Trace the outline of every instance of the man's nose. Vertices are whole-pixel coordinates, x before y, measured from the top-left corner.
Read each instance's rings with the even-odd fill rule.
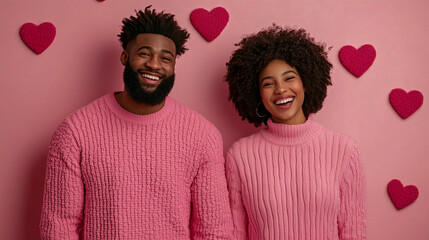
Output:
[[[161,65],[157,57],[155,56],[152,57],[146,62],[146,66],[152,69],[160,69],[161,67]]]

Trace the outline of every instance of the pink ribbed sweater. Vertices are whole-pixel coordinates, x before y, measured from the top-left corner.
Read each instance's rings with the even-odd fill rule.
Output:
[[[58,128],[52,138],[48,156],[45,190],[40,226],[42,239],[80,239],[90,240],[113,239],[228,239],[232,233],[232,222],[227,190],[221,136],[216,128],[199,114],[168,97],[161,111],[148,115],[135,115],[121,108],[111,93],[97,100],[69,116]]]
[[[237,239],[254,239],[269,240],[273,239],[306,240],[366,239],[365,222],[365,184],[362,164],[356,144],[349,138],[337,133],[328,130],[314,121],[311,115],[305,124],[297,125],[276,124],[269,120],[267,127],[252,135],[236,142],[227,153],[227,177],[229,185],[230,199],[235,227],[234,234]]]

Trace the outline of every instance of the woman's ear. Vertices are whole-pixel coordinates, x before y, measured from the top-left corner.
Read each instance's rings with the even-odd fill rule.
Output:
[[[128,52],[125,50],[123,50],[120,57],[120,60],[122,64],[123,65],[125,66],[128,60]]]

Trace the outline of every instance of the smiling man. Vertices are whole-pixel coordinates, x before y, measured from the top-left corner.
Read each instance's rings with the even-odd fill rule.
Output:
[[[177,57],[187,50],[184,46],[189,36],[187,31],[179,27],[173,15],[153,10],[148,7],[143,11],[137,11],[136,15],[123,20],[122,31],[119,35],[123,50],[120,60],[124,67],[124,91],[105,95],[67,117],[54,133],[49,149],[43,206],[40,226],[42,239],[210,239],[231,239],[232,223],[225,177],[221,134],[213,125],[198,113],[167,96],[174,85],[174,70]]]
[[[137,37],[128,43],[121,55],[121,63],[125,66],[124,75],[125,91],[116,95],[116,99],[120,105],[129,111],[136,114],[149,114],[159,111],[163,106],[166,97],[172,88],[174,83],[174,70],[176,58],[176,47],[174,42],[169,38],[159,34],[149,33],[136,35]],[[120,37],[127,41],[123,35]],[[139,104],[147,105],[142,107]]]

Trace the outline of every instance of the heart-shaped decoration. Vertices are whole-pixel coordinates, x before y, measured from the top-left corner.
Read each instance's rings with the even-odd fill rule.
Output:
[[[196,9],[191,12],[190,19],[192,24],[195,28],[202,36],[205,39],[210,42],[217,38],[226,26],[229,20],[229,15],[227,11],[222,7],[218,7],[209,12],[205,9],[201,8]]]
[[[398,180],[396,179],[392,179],[388,184],[387,189],[389,196],[397,210],[400,210],[406,207],[412,203],[418,198],[419,192],[417,187],[413,185],[409,185],[404,187],[402,183]]]
[[[411,115],[417,110],[420,108],[423,103],[423,96],[421,92],[416,90],[411,91],[407,93],[405,90],[398,88],[392,90],[389,95],[389,100],[393,108],[398,114],[398,115],[404,119],[408,118]]]
[[[44,51],[50,46],[54,39],[56,34],[56,29],[53,24],[49,22],[45,22],[38,26],[32,23],[27,23],[22,26],[20,30],[20,35],[25,44],[32,50],[37,54],[41,54]]]
[[[376,55],[376,50],[371,44],[367,44],[362,46],[356,50],[353,46],[347,45],[341,48],[339,52],[339,57],[340,61],[345,68],[352,74],[356,77],[360,77],[364,73],[366,72],[373,63],[375,59]]]

